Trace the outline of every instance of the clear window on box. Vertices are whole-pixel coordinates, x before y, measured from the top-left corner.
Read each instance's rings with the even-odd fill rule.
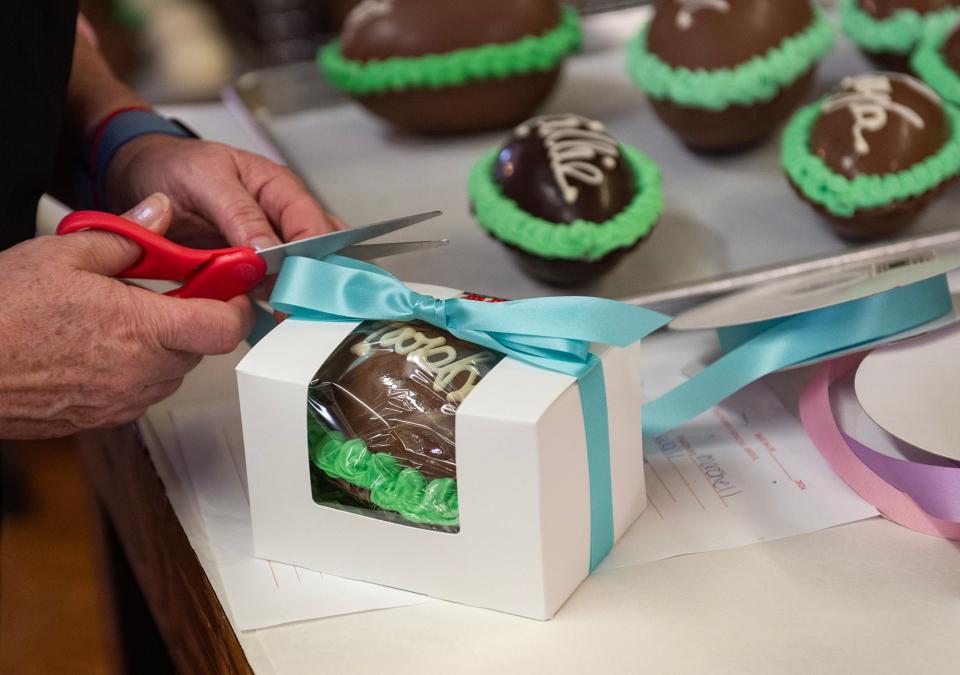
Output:
[[[451,533],[460,531],[456,471],[455,414],[460,404],[482,378],[500,361],[502,355],[455,337],[424,322],[365,321],[342,342],[316,373],[308,390],[307,415],[310,475],[313,499],[318,504],[392,522]]]

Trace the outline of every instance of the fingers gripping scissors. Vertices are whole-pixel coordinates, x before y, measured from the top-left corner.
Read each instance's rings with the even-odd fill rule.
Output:
[[[166,295],[182,298],[205,298],[225,301],[251,291],[268,275],[277,275],[287,256],[303,256],[319,259],[334,253],[361,260],[367,260],[443,246],[448,240],[365,244],[360,243],[405,228],[440,215],[440,211],[422,213],[296,241],[257,251],[248,247],[236,247],[208,250],[185,247],[120,216],[96,211],[77,211],[65,217],[58,226],[56,234],[63,235],[86,230],[100,230],[119,235],[137,244],[144,251],[139,261],[116,276],[121,278],[164,280],[183,282],[182,286],[171,291]]]

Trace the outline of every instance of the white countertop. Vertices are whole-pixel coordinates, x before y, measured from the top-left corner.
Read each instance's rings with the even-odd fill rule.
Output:
[[[957,672],[957,657],[951,634],[960,628],[960,544],[920,535],[877,518],[812,534],[723,551],[684,556],[592,576],[578,590],[553,621],[543,623],[442,602],[351,615],[237,633],[249,661],[257,673],[433,673],[704,673],[938,673]],[[155,438],[148,438],[151,454],[188,537],[219,595],[224,591],[210,553],[210,544],[181,458],[164,450]],[[174,403],[204,402],[233,383],[232,357],[208,358],[187,380]],[[221,106],[183,107],[171,111],[207,137],[244,144],[242,132]],[[151,413],[162,426],[167,402]]]
[[[594,575],[583,584],[552,621],[544,623],[443,602],[362,613],[237,633],[241,643],[256,672],[292,674],[320,672],[414,674],[426,672],[469,673],[699,673],[703,672],[770,673],[955,673],[956,653],[948,635],[960,625],[960,544],[914,533],[878,518],[810,534],[730,550],[683,556]],[[151,442],[151,453],[179,518],[215,589],[222,598],[223,588],[212,560],[210,545],[181,458]],[[232,357],[207,358],[174,399],[151,412],[151,420],[162,420],[165,407],[201,404],[232,385]]]

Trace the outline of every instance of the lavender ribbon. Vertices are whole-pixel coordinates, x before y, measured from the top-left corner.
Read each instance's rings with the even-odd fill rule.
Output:
[[[854,453],[871,471],[894,487],[909,495],[925,512],[939,519],[960,523],[960,465],[948,460],[946,466],[919,463],[893,458],[869,448],[847,434],[843,434],[844,439]]]

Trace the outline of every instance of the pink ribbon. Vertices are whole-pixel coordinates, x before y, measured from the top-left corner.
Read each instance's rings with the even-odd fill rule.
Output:
[[[925,511],[910,495],[883,479],[860,458],[858,451],[896,483],[916,489],[926,489],[911,480],[911,474],[922,472],[929,473],[929,468],[917,469],[920,465],[891,459],[887,462],[872,456],[880,454],[854,441],[853,447],[839,428],[830,403],[830,388],[832,384],[856,368],[866,355],[861,354],[841,358],[825,363],[817,372],[802,394],[800,400],[800,415],[807,434],[834,471],[845,483],[889,520],[919,532],[949,539],[960,539],[960,522],[938,518]],[[960,481],[960,469],[949,467],[935,467],[940,470],[941,482],[944,475],[952,477],[953,481]],[[939,503],[930,494],[919,496],[924,503]],[[946,502],[956,498],[947,485]],[[900,462],[896,466],[889,462]]]

